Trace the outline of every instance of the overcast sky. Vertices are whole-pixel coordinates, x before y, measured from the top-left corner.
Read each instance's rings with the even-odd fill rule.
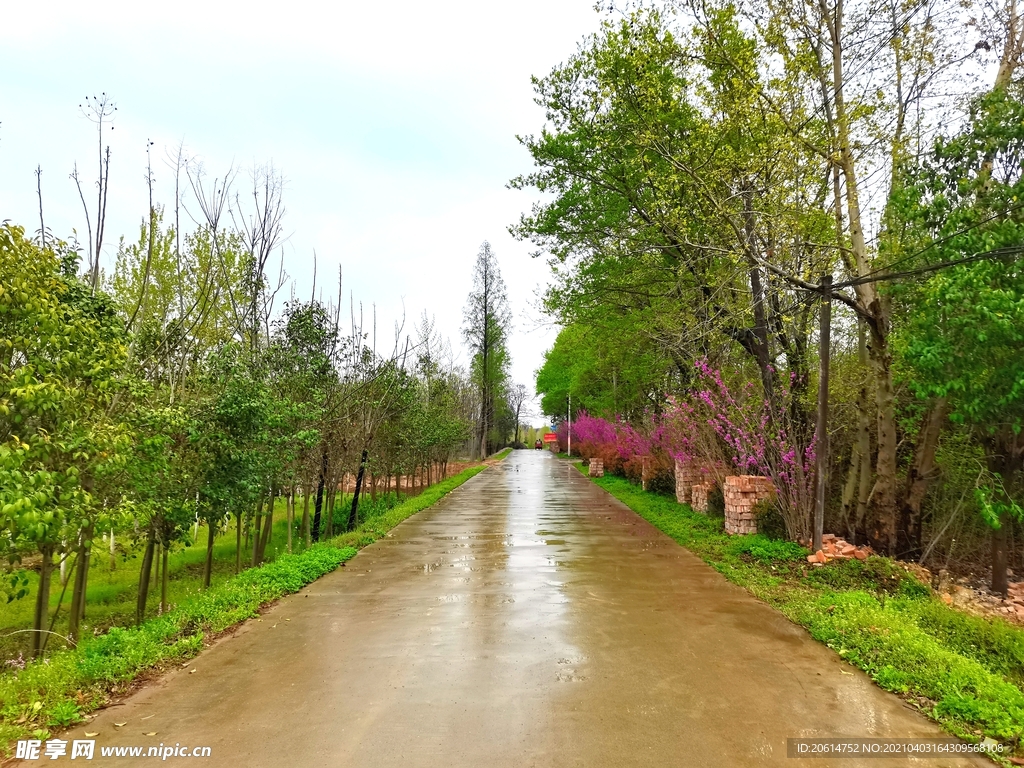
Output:
[[[301,1],[235,3],[188,0],[171,4],[41,2],[7,4],[0,64],[0,220],[9,219],[33,231],[39,228],[34,169],[41,165],[46,226],[59,236],[85,231],[84,215],[69,173],[77,160],[88,196],[96,176],[96,133],[78,108],[86,95],[107,93],[118,105],[114,131],[106,135],[113,150],[104,265],[111,266],[120,235],[134,239],[146,214],[145,153],[147,139],[152,139],[158,202],[172,203],[172,176],[162,158],[181,141],[216,176],[230,167],[272,162],[285,176],[285,267],[300,297],[309,297],[315,248],[320,285],[343,269],[344,288],[368,309],[376,303],[381,333],[405,312],[408,328],[423,310],[436,316],[439,329],[461,349],[460,325],[475,255],[486,238],[498,255],[517,320],[511,347],[514,379],[533,387],[534,372],[554,339],[552,328],[536,328],[540,315],[530,307],[548,276],[545,263],[530,257],[531,244],[515,242],[506,230],[531,203],[531,194],[506,189],[508,179],[531,168],[530,158],[514,136],[539,131],[544,115],[532,100],[531,75],[543,75],[574,51],[578,42],[600,24],[591,0],[526,0],[518,3],[452,2],[329,3]]]

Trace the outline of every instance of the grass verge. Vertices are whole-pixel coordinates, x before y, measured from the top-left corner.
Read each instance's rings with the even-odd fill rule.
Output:
[[[864,561],[837,561],[818,568],[808,567],[805,550],[794,543],[774,540],[761,535],[731,536],[724,533],[722,520],[697,513],[670,497],[647,493],[620,477],[606,476],[593,481],[728,578],[806,628],[812,636],[867,673],[880,687],[898,694],[954,735],[976,742],[989,737],[1009,747],[1003,756],[1024,754],[1024,630],[1003,620],[975,617],[950,608],[895,562],[878,556]]]
[[[0,674],[0,750],[9,755],[14,742],[20,738],[48,738],[50,728],[65,727],[81,721],[84,714],[103,705],[111,695],[123,692],[145,672],[194,657],[203,649],[205,639],[258,615],[264,606],[301,588],[332,571],[357,554],[358,549],[376,541],[405,519],[439,501],[442,497],[486,468],[483,464],[468,468],[362,523],[357,529],[313,546],[298,554],[283,554],[261,567],[249,569],[185,601],[162,616],[148,620],[136,627],[110,629],[107,633],[83,640],[77,648],[58,651],[46,659]]]

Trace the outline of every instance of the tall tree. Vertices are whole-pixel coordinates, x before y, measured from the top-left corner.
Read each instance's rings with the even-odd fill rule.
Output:
[[[494,443],[492,431],[496,421],[496,405],[497,395],[507,380],[510,361],[507,346],[508,335],[511,329],[512,317],[505,286],[496,257],[486,240],[479,250],[473,272],[473,287],[468,297],[464,313],[463,336],[473,356],[472,373],[478,387],[480,402],[478,435],[481,457],[486,457]]]

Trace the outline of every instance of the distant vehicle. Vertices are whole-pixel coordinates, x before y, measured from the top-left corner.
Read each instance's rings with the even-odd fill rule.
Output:
[[[537,449],[543,449],[543,444],[541,440],[536,440],[534,448]]]

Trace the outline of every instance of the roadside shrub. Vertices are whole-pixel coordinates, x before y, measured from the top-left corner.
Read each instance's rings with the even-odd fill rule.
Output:
[[[880,595],[901,595],[912,598],[927,597],[931,590],[901,568],[893,561],[886,558],[871,557],[865,561],[855,560],[835,560],[823,567],[814,569],[806,578],[811,583],[834,590],[860,590]]]
[[[783,541],[788,539],[786,522],[781,509],[775,499],[762,499],[755,503],[753,510],[758,533],[770,539]]]
[[[711,517],[724,519],[725,513],[725,507],[724,494],[721,488],[717,485],[708,493],[708,504],[707,515]]]

